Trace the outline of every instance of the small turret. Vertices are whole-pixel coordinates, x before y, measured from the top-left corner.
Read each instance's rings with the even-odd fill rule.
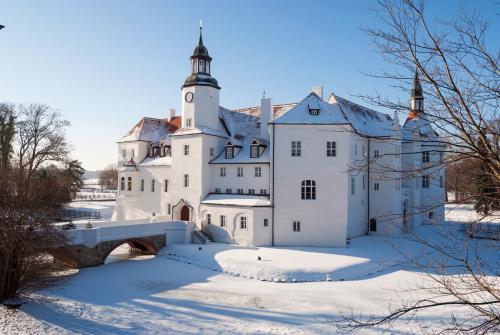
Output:
[[[411,94],[410,103],[410,112],[407,119],[413,119],[418,118],[419,114],[424,113],[424,99],[421,85],[419,80],[418,71],[416,71]]]

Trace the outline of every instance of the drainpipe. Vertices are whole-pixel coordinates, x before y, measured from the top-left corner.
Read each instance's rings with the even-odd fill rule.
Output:
[[[272,230],[272,246],[276,245],[275,244],[274,229],[275,231],[275,223],[274,225],[275,218],[274,207],[275,209],[274,200],[274,191],[275,193],[274,187],[274,183],[275,177],[274,173],[275,169],[274,159],[275,155],[275,125],[273,122],[272,126],[273,128],[272,149],[272,171],[271,200],[272,220],[271,228]]]
[[[368,230],[368,234],[370,234],[370,185],[370,152],[371,154],[370,147],[370,137],[368,137],[367,154],[367,218]]]

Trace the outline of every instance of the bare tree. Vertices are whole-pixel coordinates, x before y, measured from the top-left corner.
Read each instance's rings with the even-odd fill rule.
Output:
[[[49,106],[41,104],[31,104],[27,106],[20,105],[17,125],[18,131],[16,159],[20,169],[26,172],[29,178],[39,167],[48,162],[61,162],[65,160],[69,153],[68,145],[65,138],[64,131],[70,124],[67,120],[62,119],[59,113],[52,110]]]
[[[7,168],[11,158],[13,151],[14,140],[15,130],[14,132],[15,116],[14,107],[12,104],[0,103],[0,168]]]
[[[118,172],[115,165],[108,165],[104,170],[100,172],[99,177],[99,185],[104,188],[111,190],[115,190],[117,189],[118,181]]]
[[[435,169],[437,164],[457,171],[447,179],[455,178],[449,184],[462,199],[487,202],[487,212],[498,204],[500,188],[500,165],[498,104],[500,95],[500,72],[498,68],[499,53],[497,45],[493,51],[487,37],[489,25],[478,11],[464,9],[455,20],[447,22],[427,19],[424,0],[379,0],[376,12],[384,25],[376,28],[370,27],[363,29],[373,40],[378,51],[394,70],[377,74],[371,73],[367,75],[391,81],[393,86],[407,92],[416,70],[420,77],[426,98],[425,114],[420,116],[434,126],[447,153],[444,159],[435,165],[422,169]],[[456,227],[438,227],[434,239],[418,232],[407,234],[407,238],[418,245],[422,252],[401,253],[414,268],[426,274],[426,281],[411,290],[416,293],[415,299],[394,306],[386,315],[357,317],[350,315],[340,321],[348,329],[363,327],[387,326],[402,318],[413,318],[425,311],[433,311],[445,307],[450,314],[449,323],[439,331],[443,333],[482,334],[500,332],[500,259],[498,241],[479,241],[467,235],[457,235]],[[361,95],[364,100],[377,106],[400,111],[409,110],[407,103],[386,98],[378,95]],[[420,174],[425,171],[403,171],[405,175]],[[498,232],[493,231],[490,237],[499,238]]]

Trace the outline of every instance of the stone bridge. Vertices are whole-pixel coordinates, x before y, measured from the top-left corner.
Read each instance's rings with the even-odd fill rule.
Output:
[[[80,268],[97,266],[104,264],[105,260],[114,249],[123,244],[128,244],[129,246],[146,254],[154,255],[167,244],[167,239],[171,241],[170,243],[188,243],[191,235],[192,225],[190,222],[177,221],[151,222],[143,220],[134,220],[132,221],[116,221],[92,223],[92,228],[86,228],[84,224],[77,224],[77,229],[72,229],[67,231],[69,242],[67,246],[52,249],[48,252],[53,256],[55,261],[62,263],[73,268]]]

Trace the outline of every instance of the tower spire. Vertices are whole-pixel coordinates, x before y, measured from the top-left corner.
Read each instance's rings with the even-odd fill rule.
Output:
[[[202,33],[202,20],[200,20],[200,24],[199,29],[200,29],[199,40],[199,46],[203,46]]]
[[[413,87],[411,92],[410,103],[410,112],[407,119],[414,119],[418,117],[422,113],[424,113],[424,100],[422,88],[419,78],[418,71],[416,68],[415,75],[413,83]]]

